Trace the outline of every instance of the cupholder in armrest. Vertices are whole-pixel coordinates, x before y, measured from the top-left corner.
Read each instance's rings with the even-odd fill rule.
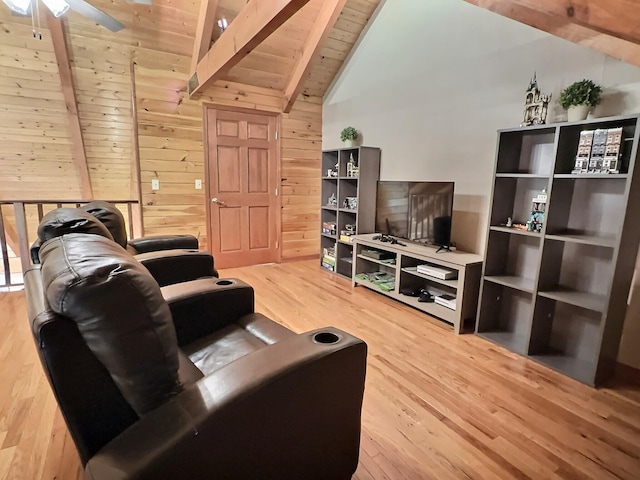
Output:
[[[337,343],[341,340],[340,336],[334,333],[330,332],[319,332],[313,335],[313,342],[320,344],[333,344]]]
[[[217,286],[218,285],[225,286],[235,284],[233,283],[236,283],[231,280],[222,279],[224,280],[219,280],[215,282]]]

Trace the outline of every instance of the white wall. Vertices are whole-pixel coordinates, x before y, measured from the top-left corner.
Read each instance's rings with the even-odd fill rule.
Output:
[[[562,88],[576,80],[589,78],[604,86],[604,99],[593,115],[601,116],[640,112],[640,69],[458,0],[384,0],[375,18],[325,97],[323,112],[323,148],[340,147],[339,131],[350,124],[362,132],[364,144],[382,148],[381,180],[427,180],[456,182],[452,238],[462,249],[483,253],[497,129],[517,126],[522,119],[525,90],[535,70],[542,93],[553,93],[548,123],[566,120],[566,114],[556,102]],[[640,317],[626,323],[621,354],[624,362],[640,367],[640,351],[626,338],[640,339]],[[636,290],[631,311],[640,312],[640,286]]]

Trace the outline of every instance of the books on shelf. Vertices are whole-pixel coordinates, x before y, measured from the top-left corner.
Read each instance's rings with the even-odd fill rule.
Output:
[[[458,277],[458,272],[446,269],[433,266],[434,265],[425,264],[423,265],[419,265],[415,268],[417,272],[425,275],[432,276],[436,278],[444,280],[455,279]]]
[[[456,311],[456,296],[449,294],[442,294],[434,298],[435,303],[443,306]]]
[[[332,256],[324,254],[322,258],[321,265],[321,266],[327,270],[334,272],[336,267],[336,258]]]

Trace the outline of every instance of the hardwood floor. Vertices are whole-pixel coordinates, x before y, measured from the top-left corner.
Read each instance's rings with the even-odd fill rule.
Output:
[[[369,344],[369,363],[364,404],[361,457],[355,479],[585,479],[640,479],[640,383],[629,376],[616,378],[607,388],[592,389],[518,356],[473,335],[456,335],[425,320],[424,314],[360,287],[353,290],[348,282],[319,270],[316,260],[227,270],[221,274],[241,278],[255,287],[258,310],[298,332],[331,324],[361,337]],[[0,294],[2,333],[0,343],[0,480],[32,479],[63,480],[81,478],[79,460],[43,374],[28,327],[23,292]]]

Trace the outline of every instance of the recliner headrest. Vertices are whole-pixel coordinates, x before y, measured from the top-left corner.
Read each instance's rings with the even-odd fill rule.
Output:
[[[80,209],[94,216],[104,224],[110,232],[114,240],[124,248],[127,246],[127,237],[124,217],[120,210],[111,203],[104,201],[93,201],[79,208]]]
[[[157,283],[146,269],[127,252],[112,241],[96,235],[70,234],[47,241],[42,246],[40,254],[43,290],[51,309],[58,314],[73,320],[88,347],[108,371],[123,396],[138,414],[142,415],[159,406],[182,389],[178,376],[178,346],[171,313]]]
[[[42,243],[54,238],[71,233],[81,233],[97,235],[101,236],[113,241],[113,237],[105,225],[92,215],[77,208],[58,208],[47,213],[43,218],[38,227],[38,237]]]

